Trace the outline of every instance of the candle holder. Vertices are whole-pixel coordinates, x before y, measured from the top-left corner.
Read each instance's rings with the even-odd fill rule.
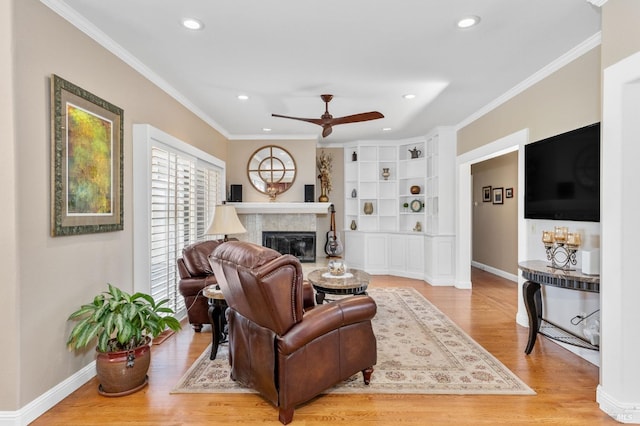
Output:
[[[569,271],[575,270],[570,265],[576,266],[577,262],[577,258],[576,254],[581,242],[580,234],[574,233],[568,233],[567,227],[556,227],[554,231],[543,231],[542,241],[545,247],[547,259],[551,261],[551,268]]]

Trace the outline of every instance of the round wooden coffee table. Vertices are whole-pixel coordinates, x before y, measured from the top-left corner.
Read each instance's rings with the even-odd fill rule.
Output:
[[[343,276],[335,276],[330,274],[327,269],[320,269],[312,271],[307,275],[307,279],[312,285],[316,292],[316,304],[323,304],[326,294],[343,295],[352,295],[365,294],[370,280],[370,275],[361,270],[351,268],[347,270]]]

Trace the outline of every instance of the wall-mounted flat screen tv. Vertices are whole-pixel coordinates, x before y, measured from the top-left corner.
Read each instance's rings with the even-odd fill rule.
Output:
[[[600,222],[600,122],[526,145],[525,146],[525,187],[524,218],[596,222]]]

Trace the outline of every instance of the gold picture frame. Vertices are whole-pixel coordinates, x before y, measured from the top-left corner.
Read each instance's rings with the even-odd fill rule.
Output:
[[[54,74],[51,78],[51,236],[63,236],[123,230],[123,110],[114,105]]]

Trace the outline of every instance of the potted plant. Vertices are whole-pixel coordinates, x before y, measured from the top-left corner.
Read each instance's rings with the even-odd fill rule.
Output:
[[[91,303],[83,305],[69,316],[68,320],[80,321],[72,328],[67,343],[69,349],[78,350],[93,344],[97,339],[96,354],[96,368],[100,393],[107,396],[120,396],[132,393],[144,387],[148,380],[147,373],[150,361],[150,345],[152,338],[156,337],[167,328],[175,331],[181,328],[180,322],[172,315],[175,311],[165,306],[168,298],[156,303],[150,295],[138,292],[131,295],[108,283],[108,290],[96,296]]]

